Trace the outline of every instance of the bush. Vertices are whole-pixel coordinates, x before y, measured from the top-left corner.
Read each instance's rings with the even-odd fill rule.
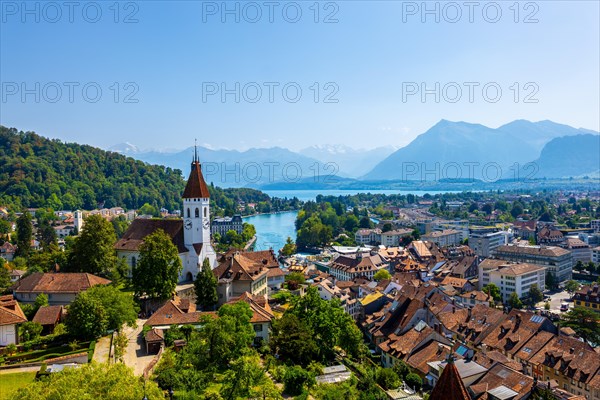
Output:
[[[284,388],[284,392],[290,395],[297,396],[303,393],[305,386],[312,386],[312,382],[314,379],[309,372],[298,366],[295,366],[286,368],[285,373],[283,377]]]
[[[31,341],[37,339],[40,335],[43,329],[42,325],[36,322],[31,322],[29,321],[22,324],[19,328],[19,334],[23,341]]]
[[[414,389],[418,391],[421,389],[422,385],[422,380],[419,375],[418,375],[414,373],[411,373],[406,376],[405,381],[406,384],[413,389]]]
[[[379,368],[376,373],[376,379],[377,383],[385,389],[388,390],[396,388],[400,385],[400,381],[398,375],[390,368]]]

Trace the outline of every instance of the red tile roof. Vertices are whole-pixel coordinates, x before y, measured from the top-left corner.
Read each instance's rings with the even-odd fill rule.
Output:
[[[17,301],[13,299],[12,295],[8,295],[0,297],[0,325],[10,325],[22,323],[27,322],[27,318],[26,318]]]
[[[194,161],[192,164],[191,170],[182,198],[186,199],[193,198],[209,198],[210,196],[208,188],[204,180],[202,173],[200,164],[198,161]]]
[[[111,283],[111,281],[88,273],[47,273],[35,272],[17,282],[13,287],[14,293],[78,293],[86,290],[95,285],[106,285]]]
[[[159,229],[161,229],[167,234],[178,249],[179,253],[189,252],[184,243],[183,220],[179,219],[135,219],[115,245],[115,250],[123,250],[138,251],[146,236],[150,235]]]
[[[201,312],[195,311],[195,308],[190,303],[188,312],[182,310],[181,305],[185,306],[187,303],[183,302],[178,297],[173,300],[169,300],[150,317],[145,323],[145,325],[154,326],[192,324],[199,323],[201,317],[207,315],[215,316],[215,312]]]
[[[59,306],[44,306],[39,308],[34,317],[32,321],[38,323],[42,325],[54,325],[60,321],[61,315],[63,310],[63,306],[57,305]]]

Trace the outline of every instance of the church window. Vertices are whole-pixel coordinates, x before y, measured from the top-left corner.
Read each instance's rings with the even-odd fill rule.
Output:
[[[190,210],[191,209],[187,208],[187,218],[190,218]]]
[[[205,217],[207,217],[207,209],[208,208],[204,207],[204,212],[203,210],[204,216]]]
[[[195,210],[195,216],[197,219],[200,215],[199,214],[199,210],[197,207]]]

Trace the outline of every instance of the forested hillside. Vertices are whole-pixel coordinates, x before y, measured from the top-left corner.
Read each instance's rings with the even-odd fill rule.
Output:
[[[54,210],[65,209],[95,209],[102,203],[107,208],[118,206],[128,209],[138,209],[147,203],[158,209],[164,207],[172,211],[181,208],[181,197],[188,172],[176,169],[148,164],[114,152],[110,152],[89,146],[49,139],[30,132],[24,132],[0,126],[0,205],[7,205],[17,210],[26,207],[47,207]],[[223,189],[209,185],[214,215],[231,215],[237,212],[237,202],[254,203],[258,212],[280,211],[299,208],[301,204],[297,199],[272,199],[266,194],[255,189],[243,188]],[[247,209],[246,214],[255,211]]]
[[[179,170],[151,165],[114,153],[105,151],[86,145],[67,143],[42,137],[32,132],[20,132],[16,129],[0,126],[0,202],[17,207],[40,207],[47,206],[57,209],[93,209],[103,202],[105,207],[121,206],[127,208],[138,208],[147,203],[172,210],[180,208],[180,198],[184,183]]]

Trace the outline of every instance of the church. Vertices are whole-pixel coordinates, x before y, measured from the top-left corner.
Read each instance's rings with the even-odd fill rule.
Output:
[[[144,238],[159,229],[164,230],[177,248],[181,259],[183,268],[179,278],[179,282],[189,282],[194,280],[205,259],[209,260],[212,269],[217,266],[216,253],[211,244],[210,203],[209,191],[202,174],[200,162],[195,151],[190,174],[182,197],[183,201],[183,208],[182,219],[135,219],[121,238],[116,242],[115,247],[118,257],[125,259],[129,267],[128,272],[128,277],[132,277],[131,273],[139,259],[139,248],[144,243]]]

